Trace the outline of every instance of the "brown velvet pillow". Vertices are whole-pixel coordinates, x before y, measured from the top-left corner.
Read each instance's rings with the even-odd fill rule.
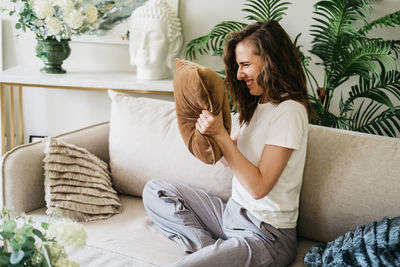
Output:
[[[206,164],[215,164],[222,156],[221,150],[215,141],[211,137],[201,134],[195,127],[196,122],[202,110],[207,110],[218,116],[221,111],[225,127],[230,134],[231,126],[231,116],[227,93],[223,80],[216,72],[208,68],[186,60],[176,59],[176,68],[174,78],[174,93],[178,125],[180,132],[185,143],[191,153]]]

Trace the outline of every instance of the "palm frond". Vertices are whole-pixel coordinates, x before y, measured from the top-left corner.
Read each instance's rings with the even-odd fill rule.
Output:
[[[345,114],[351,111],[353,111],[354,103],[353,101],[344,101],[343,96],[343,92],[341,92],[341,98],[339,103],[340,117],[345,116]]]
[[[213,28],[209,34],[199,37],[190,41],[185,48],[185,57],[191,60],[195,60],[198,54],[202,55],[207,54],[212,50],[214,54],[221,54],[222,52],[225,41],[225,39],[229,33],[239,31],[244,28],[247,24],[241,22],[231,21],[225,21],[218,24]]]
[[[396,71],[391,71],[393,72],[383,73],[379,79],[372,77],[370,79],[366,79],[362,77],[359,78],[359,84],[351,87],[351,91],[349,92],[349,96],[346,101],[341,100],[340,111],[341,116],[348,112],[352,110],[353,105],[356,99],[367,98],[373,101],[384,105],[393,111],[395,106],[391,100],[391,96],[395,97],[396,99],[400,101],[400,72]]]
[[[274,20],[278,21],[282,19],[282,17],[287,14],[285,12],[288,8],[287,6],[292,3],[287,2],[283,2],[280,0],[247,0],[247,2],[243,5],[248,7],[241,10],[250,13],[249,15],[244,18],[254,21],[263,22],[270,20]]]
[[[394,52],[397,59],[399,59],[400,57],[400,40],[386,40],[385,42],[389,43],[390,46],[392,51]]]
[[[316,97],[315,91],[315,88],[320,88],[318,82],[315,77],[309,69],[308,67],[309,67],[311,61],[311,57],[310,56],[306,56],[302,50],[303,46],[298,44],[299,39],[301,35],[301,33],[299,33],[296,37],[294,41],[294,45],[296,48],[300,61],[305,73],[310,86],[310,88],[312,92],[314,97]],[[314,82],[315,87],[314,89],[313,82]]]
[[[383,135],[394,137],[396,136],[396,129],[400,129],[400,107],[398,106],[391,109],[389,108],[382,111],[383,105],[372,101],[364,108],[364,100],[357,110],[352,115],[349,120],[350,124],[350,130],[374,134]]]
[[[248,24],[234,21],[225,21],[216,25],[209,34],[197,38],[190,41],[185,48],[185,57],[191,60],[195,60],[198,54],[202,55],[212,53],[213,56],[219,56],[223,54],[223,47],[228,33],[242,30]],[[246,0],[245,7],[241,10],[250,13],[245,18],[249,20],[258,21],[267,21],[272,19],[277,21],[281,20],[284,15],[286,15],[286,11],[291,3],[281,0]]]
[[[326,110],[324,106],[319,102],[317,98],[310,96],[312,108],[313,108],[317,115],[316,117],[311,120],[312,124],[335,128],[346,129],[348,128],[348,123],[346,119],[347,118],[337,116],[334,114]]]
[[[192,40],[186,45],[185,50],[185,57],[188,59],[192,60],[196,59],[197,55],[199,54],[203,55],[207,53],[208,53],[210,46],[209,47],[210,34],[208,34],[203,36],[196,38]]]
[[[302,50],[303,46],[298,44],[298,41],[301,35],[301,33],[299,33],[296,37],[293,43],[296,48],[301,62],[304,68],[310,67],[309,66],[311,61],[311,57],[307,56],[305,56],[304,52]]]
[[[364,21],[365,21],[368,16],[370,7],[364,0],[355,0],[351,1],[341,0],[332,0],[328,1],[320,1],[315,4],[314,20],[320,24],[311,24],[311,34],[314,38],[312,42],[312,48],[310,52],[318,57],[325,63],[333,60],[338,55],[334,52],[337,51],[336,47],[343,46],[341,36],[344,34],[350,35],[357,34],[357,26]]]
[[[377,42],[385,43],[386,45],[390,46],[392,52],[396,57],[398,60],[400,57],[400,40],[384,40],[381,38],[370,38],[370,40]]]
[[[349,43],[347,49],[340,49],[342,55],[337,55],[336,61],[332,61],[330,66],[331,68],[327,74],[329,82],[326,89],[332,90],[344,82],[350,77],[356,75],[362,76],[366,79],[370,79],[372,74],[375,77],[379,77],[381,73],[393,71],[397,69],[397,63],[395,58],[391,53],[390,47],[387,43],[370,40],[363,38],[348,40]]]
[[[384,27],[393,27],[400,26],[400,10],[398,11],[397,11],[379,18],[368,23],[359,29],[359,33],[363,35],[367,34],[370,31],[375,28],[379,27],[383,28]]]

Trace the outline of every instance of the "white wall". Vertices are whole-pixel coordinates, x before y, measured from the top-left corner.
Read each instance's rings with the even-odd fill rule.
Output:
[[[109,114],[110,101],[105,93],[70,90],[61,90],[38,88],[25,88],[23,92],[25,128],[26,139],[29,135],[54,135],[95,123],[108,120]],[[192,39],[201,35],[207,34],[214,25],[224,20],[243,20],[245,13],[241,11],[244,1],[234,0],[180,0],[179,13],[183,26],[185,44]],[[71,43],[72,55],[65,61],[64,66],[67,70],[78,69],[84,71],[107,70],[105,71],[126,70],[134,72],[134,68],[129,65],[128,45],[116,45],[89,43]],[[25,65],[39,69],[43,63],[35,56],[35,49],[36,41],[31,33],[21,34],[21,37],[14,37],[18,33],[14,28],[13,19],[4,14],[0,14],[3,19],[3,38],[4,68],[9,68],[18,65]],[[300,42],[306,50],[310,49],[312,39],[309,32],[312,17],[313,5],[317,0],[293,0],[287,15],[281,23],[293,38],[300,32],[303,32]],[[398,0],[374,0],[371,18],[386,14],[400,8]],[[215,69],[223,69],[221,58],[206,56],[200,56],[197,62]],[[384,38],[393,39],[399,39],[400,29],[384,31]],[[321,81],[322,79],[321,71],[317,66],[312,66],[312,70]],[[174,100],[171,96],[152,96],[153,97]],[[180,57],[184,57],[182,52]]]

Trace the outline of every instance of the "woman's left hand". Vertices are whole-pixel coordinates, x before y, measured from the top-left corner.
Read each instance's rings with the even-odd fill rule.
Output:
[[[203,110],[198,119],[196,123],[196,129],[201,133],[205,135],[212,136],[212,137],[218,135],[223,134],[225,130],[223,123],[222,116],[222,112],[221,112],[216,116],[212,113],[206,110]]]

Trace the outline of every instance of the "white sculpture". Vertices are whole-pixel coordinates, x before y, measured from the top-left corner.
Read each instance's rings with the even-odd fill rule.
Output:
[[[137,78],[144,80],[155,80],[168,78],[174,68],[175,58],[181,50],[183,40],[181,23],[176,13],[170,7],[167,3],[162,0],[150,0],[142,6],[137,8],[131,15],[130,30],[130,41],[129,45],[130,57],[130,61],[131,65],[137,66]]]

